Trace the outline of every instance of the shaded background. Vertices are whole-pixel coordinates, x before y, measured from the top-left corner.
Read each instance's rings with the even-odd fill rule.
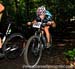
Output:
[[[26,24],[28,21],[32,21],[36,14],[36,11],[37,7],[42,6],[40,5],[44,5],[52,14],[55,21],[57,25],[57,27],[53,29],[54,28],[50,28],[51,34],[52,32],[53,40],[53,46],[55,46],[51,55],[47,55],[47,53],[43,53],[43,56],[39,64],[42,64],[40,65],[45,64],[45,65],[47,64],[54,65],[52,64],[56,65],[63,64],[63,65],[65,64],[64,60],[64,56],[63,51],[64,53],[65,49],[67,50],[73,48],[75,48],[75,0],[0,0],[0,3],[4,3],[3,4],[5,7],[6,8],[3,15],[1,24],[3,24],[3,29],[1,30],[5,31],[7,27],[8,24],[7,19],[8,19],[7,14],[11,16],[12,17],[12,21],[15,23],[12,28],[13,32],[18,32],[22,33],[25,37],[27,40],[32,34],[33,36],[34,31],[35,30],[31,27],[26,26]],[[0,62],[0,69],[14,69],[12,68],[17,69],[21,69],[23,64],[24,64],[24,61],[23,56],[14,60],[1,59]]]
[[[13,19],[15,23],[17,28],[25,34],[32,31],[33,30],[30,26],[29,28],[24,25],[28,22],[26,21],[32,21],[32,20],[35,16],[36,15],[36,11],[37,7],[42,6],[40,5],[44,5],[52,14],[55,21],[57,25],[58,26],[54,29],[52,29],[53,34],[56,34],[54,35],[59,36],[61,32],[61,35],[68,35],[68,37],[70,37],[72,33],[74,36],[75,30],[74,25],[75,25],[74,21],[70,21],[70,19],[74,18],[75,20],[75,1],[73,0],[62,0],[64,1],[58,0],[0,0],[1,4],[2,2],[3,4],[4,5],[6,9],[5,9],[3,18],[2,19],[3,23],[2,21],[3,24],[7,22],[6,21],[7,17],[6,18],[7,13],[11,16],[12,16]],[[26,36],[28,37],[31,35]]]

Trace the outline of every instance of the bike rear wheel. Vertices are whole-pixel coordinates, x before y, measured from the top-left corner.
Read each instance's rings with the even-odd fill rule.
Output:
[[[21,53],[23,49],[23,36],[21,34],[17,33],[10,35],[6,40],[3,46],[3,50],[6,57],[11,59],[16,58],[19,56],[20,56]]]
[[[31,67],[32,67],[36,66],[39,62],[42,54],[42,50],[41,41],[40,41],[38,36],[32,36],[28,41],[26,45],[25,51],[24,54],[24,60],[27,65]]]

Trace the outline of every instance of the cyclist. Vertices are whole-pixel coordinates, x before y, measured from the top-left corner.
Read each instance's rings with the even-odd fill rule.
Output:
[[[42,23],[47,23],[47,24],[43,29],[45,32],[47,40],[47,48],[51,47],[50,46],[50,34],[49,30],[50,26],[55,27],[56,27],[56,23],[52,20],[52,14],[47,10],[46,10],[44,6],[40,6],[42,7],[38,7],[36,13],[37,17],[35,18],[34,19],[32,22],[33,23],[41,22],[42,20]],[[26,23],[29,25],[32,23],[30,22]]]
[[[5,8],[3,5],[3,4],[0,3],[0,22],[1,22],[2,14]],[[2,45],[1,34],[0,36],[0,56],[3,55],[2,52]],[[0,24],[0,33],[1,31],[1,23]]]

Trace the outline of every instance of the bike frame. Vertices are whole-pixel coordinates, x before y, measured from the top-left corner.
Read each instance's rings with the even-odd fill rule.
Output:
[[[36,30],[34,35],[37,35],[39,37],[39,41],[42,40],[43,47],[46,46],[46,40],[45,40],[46,38],[44,37],[45,35],[44,35],[44,31],[41,29],[41,27],[37,31]],[[45,39],[44,39],[45,38]]]
[[[7,28],[6,32],[2,40],[2,43],[3,45],[5,41],[8,34],[12,33],[11,32],[10,29],[11,31],[10,26],[11,28],[11,24],[10,22]]]

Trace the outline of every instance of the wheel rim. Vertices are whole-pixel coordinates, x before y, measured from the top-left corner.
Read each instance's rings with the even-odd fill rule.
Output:
[[[33,67],[37,65],[40,59],[42,51],[41,44],[40,46],[39,42],[37,38],[35,38],[30,42],[29,49],[27,51],[27,65],[32,66]]]
[[[9,57],[10,59],[18,57],[21,53],[23,48],[22,45],[23,47],[22,43],[23,45],[23,39],[17,36],[18,37],[11,38],[13,39],[8,39],[6,43],[6,44],[5,48],[6,46],[5,51],[5,53],[8,59]],[[11,49],[7,50],[6,49],[10,48]]]

